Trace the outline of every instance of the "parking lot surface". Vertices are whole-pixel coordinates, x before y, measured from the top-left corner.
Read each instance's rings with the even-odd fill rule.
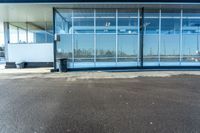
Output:
[[[0,133],[84,133],[200,133],[200,76],[196,75],[180,75],[161,77],[158,76],[154,77],[145,77],[141,76],[134,78],[121,78],[83,79],[69,80],[69,78],[54,78],[52,77],[40,78],[40,76],[28,77],[21,76],[18,74],[20,78],[13,78],[11,73],[8,78],[0,78]]]

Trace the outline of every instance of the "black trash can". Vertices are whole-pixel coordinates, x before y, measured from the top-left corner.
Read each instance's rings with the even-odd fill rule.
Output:
[[[62,59],[58,59],[58,68],[59,66],[58,70],[59,68],[59,72],[67,72],[67,59],[65,58],[60,58]]]

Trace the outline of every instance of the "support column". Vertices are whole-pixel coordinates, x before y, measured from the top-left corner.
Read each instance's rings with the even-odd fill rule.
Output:
[[[5,54],[5,58],[6,62],[9,62],[8,51],[9,37],[9,23],[8,22],[4,22],[3,24],[4,28],[4,40],[5,52],[4,50]]]
[[[143,51],[144,37],[144,8],[141,8],[140,13],[140,67],[143,68]]]
[[[54,59],[53,68],[54,66],[54,71],[56,71],[57,70],[56,65],[56,50],[57,50],[55,38],[53,42],[53,47]],[[53,10],[53,34],[55,37],[55,23],[56,15],[55,17],[56,13],[56,9],[54,7]]]

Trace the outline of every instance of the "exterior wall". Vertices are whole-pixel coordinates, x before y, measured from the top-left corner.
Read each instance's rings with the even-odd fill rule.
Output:
[[[7,62],[53,62],[53,44],[51,43],[47,43],[45,44],[8,44],[8,58]]]

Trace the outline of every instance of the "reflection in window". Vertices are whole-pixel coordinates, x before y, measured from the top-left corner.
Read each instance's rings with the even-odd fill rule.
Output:
[[[111,18],[116,17],[116,9],[97,9],[96,12],[96,17],[98,18],[102,18],[103,17],[104,18],[111,17],[113,17]]]
[[[116,60],[116,52],[115,54],[116,48],[116,35],[108,34],[97,34],[96,37],[96,48],[97,58],[97,62],[112,62]]]
[[[10,43],[52,43],[53,41],[52,24],[53,23],[47,22],[24,22],[20,23],[22,22],[18,23],[11,23],[9,24],[10,36],[9,41],[10,39]]]
[[[19,29],[19,43],[27,43],[26,32],[27,31],[23,29]]]
[[[28,43],[34,43],[35,42],[34,37],[34,33],[29,31],[28,32]]]
[[[116,33],[116,10],[110,10],[106,9],[108,10],[97,10],[96,13],[96,33]]]
[[[144,57],[143,55],[144,65],[147,66],[158,66],[159,64],[159,10],[146,10],[144,14],[144,52],[143,50]]]
[[[200,41],[199,43],[200,37],[200,19],[194,18],[188,18],[188,17],[183,19],[183,34],[182,51],[182,61],[183,63],[196,62],[200,62],[200,51],[199,47]]]
[[[116,33],[116,18],[97,18],[96,21],[96,33]]]
[[[138,12],[137,10],[127,9],[128,10],[123,9],[119,9],[118,12],[118,30],[117,28],[118,35],[117,49],[118,48],[117,54],[118,59],[116,60],[119,62],[133,62],[137,63],[138,53],[138,16]]]
[[[55,27],[55,32],[58,34],[72,34],[72,10],[60,10],[60,11],[59,15],[58,12],[55,16],[56,19],[55,24],[56,22]]]
[[[126,34],[137,34],[138,32],[138,22],[137,18],[118,18],[118,33],[123,34],[123,33]]]
[[[90,9],[75,9],[73,10],[74,18],[93,18],[94,16],[94,10]]]
[[[94,35],[92,34],[88,34],[86,35],[82,34],[78,34],[74,36],[74,42],[75,56],[74,54],[75,58],[75,62],[79,62],[83,61],[86,62],[90,61],[90,62],[92,61],[93,63],[94,59]]]
[[[138,52],[138,35],[134,35],[120,34],[122,35],[118,35],[118,62],[137,62]]]
[[[9,31],[10,43],[18,43],[18,28],[14,26],[10,25],[9,26]]]
[[[181,13],[180,15],[180,10],[174,11],[170,11],[172,10],[167,11],[163,10],[161,16],[162,16],[161,21],[161,52],[160,59],[161,57],[161,62],[167,62],[167,64],[166,63],[164,64],[163,63],[160,65],[175,65],[179,65],[180,57],[180,26],[181,18],[180,20]]]
[[[77,18],[75,19],[74,20],[74,33],[94,33],[94,18]]]
[[[56,47],[57,45],[57,52],[56,57],[59,58],[68,58],[69,61],[72,61],[72,35],[70,34],[60,34],[60,40],[61,40],[63,41],[58,41]]]

